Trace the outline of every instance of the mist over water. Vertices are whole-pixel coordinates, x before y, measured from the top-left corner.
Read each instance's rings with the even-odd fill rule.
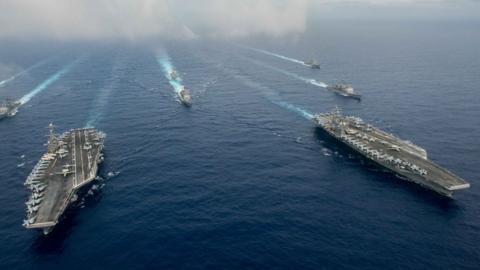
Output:
[[[254,63],[259,66],[270,69],[288,76],[301,81],[320,87],[325,88],[329,86],[326,83],[318,81],[314,79],[311,79],[305,78],[294,73],[286,71],[282,69],[261,62],[250,58],[245,58],[247,59],[253,63]]]

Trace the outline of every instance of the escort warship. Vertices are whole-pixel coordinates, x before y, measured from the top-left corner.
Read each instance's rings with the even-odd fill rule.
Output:
[[[8,99],[1,105],[0,106],[0,120],[4,118],[14,116],[17,112],[18,107],[22,104],[16,100],[15,102]]]
[[[190,107],[192,104],[192,98],[190,93],[184,86],[182,90],[178,92],[178,96],[182,104],[183,104],[188,107]]]
[[[351,85],[345,84],[333,84],[335,85],[327,86],[327,88],[328,90],[333,91],[333,92],[342,96],[349,97],[359,100],[361,100],[361,95],[357,92],[355,91]]]
[[[303,62],[304,64],[305,65],[313,69],[320,69],[320,65],[315,59],[311,59]]]

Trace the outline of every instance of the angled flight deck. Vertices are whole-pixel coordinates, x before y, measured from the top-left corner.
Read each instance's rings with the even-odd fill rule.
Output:
[[[338,109],[335,112],[316,115],[313,119],[317,126],[333,137],[370,160],[392,171],[408,180],[446,196],[452,196],[455,191],[469,188],[470,184],[465,181],[451,172],[441,167],[428,159],[426,151],[420,147],[415,145],[410,142],[402,140],[377,128],[363,122],[360,118],[356,117],[343,116]]]
[[[103,160],[102,152],[105,136],[103,133],[91,128],[79,129],[72,130],[64,133],[59,137],[55,135],[53,126],[51,123],[49,139],[47,146],[47,151],[36,165],[24,184],[33,192],[26,203],[27,209],[27,218],[24,222],[24,226],[30,229],[34,228],[43,229],[44,233],[50,232],[58,222],[61,216],[77,193],[81,188],[95,179],[97,174],[98,166]]]

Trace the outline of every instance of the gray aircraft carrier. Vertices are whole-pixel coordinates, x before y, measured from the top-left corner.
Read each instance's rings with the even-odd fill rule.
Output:
[[[49,233],[59,221],[60,218],[71,202],[76,199],[78,191],[96,178],[97,174],[98,164],[103,161],[102,151],[105,137],[104,133],[98,131],[92,128],[76,129],[68,131],[59,136],[54,133],[54,126],[50,124],[50,132],[47,147],[47,151],[36,165],[24,184],[33,192],[26,203],[27,209],[27,217],[23,224],[27,229],[42,229],[45,234]]]
[[[377,128],[363,122],[360,118],[356,117],[343,116],[338,108],[334,112],[316,115],[313,119],[318,126],[328,134],[362,155],[368,159],[394,172],[402,178],[416,183],[422,186],[437,192],[443,195],[451,197],[455,191],[471,187],[468,183],[451,172],[441,167],[428,159],[426,151],[410,142],[402,140]]]

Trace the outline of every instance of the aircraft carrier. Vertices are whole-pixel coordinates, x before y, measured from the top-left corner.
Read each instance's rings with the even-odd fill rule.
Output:
[[[71,202],[76,201],[77,194],[80,190],[95,179],[97,175],[98,166],[103,160],[102,150],[104,143],[105,134],[92,128],[74,129],[57,136],[54,131],[54,126],[49,124],[50,132],[47,147],[47,151],[36,165],[24,184],[33,192],[26,203],[27,209],[27,217],[24,221],[23,226],[29,229],[43,229],[44,234],[48,234],[55,226]]]
[[[313,120],[320,128],[331,136],[343,143],[366,158],[395,173],[402,178],[416,183],[424,187],[446,196],[451,197],[455,191],[469,188],[470,184],[460,178],[451,172],[441,167],[428,159],[426,151],[410,142],[402,140],[371,125],[363,122],[359,117],[343,116],[338,108],[334,112],[315,115]]]

